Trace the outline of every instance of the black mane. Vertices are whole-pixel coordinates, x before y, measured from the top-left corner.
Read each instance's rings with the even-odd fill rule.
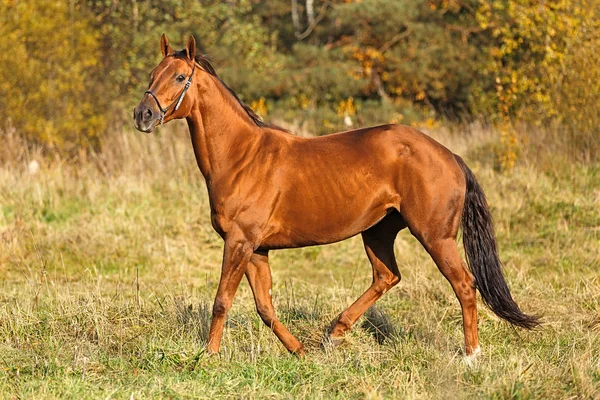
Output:
[[[195,61],[208,73],[218,79],[219,81],[237,101],[247,114],[257,126],[285,131],[287,132],[287,130],[281,127],[264,122],[260,116],[240,99],[236,93],[224,82],[219,78],[211,62],[206,55],[197,54],[195,57]],[[186,59],[189,59],[185,50],[177,51],[172,54],[175,58]]]

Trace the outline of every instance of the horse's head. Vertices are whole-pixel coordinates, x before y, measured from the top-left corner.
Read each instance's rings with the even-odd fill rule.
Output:
[[[136,129],[145,132],[152,132],[156,126],[174,119],[185,118],[191,111],[196,89],[192,82],[196,68],[195,56],[196,52],[196,41],[191,35],[185,50],[176,53],[171,47],[164,33],[161,38],[161,51],[164,58],[150,74],[150,84],[142,99],[134,111],[133,118]]]

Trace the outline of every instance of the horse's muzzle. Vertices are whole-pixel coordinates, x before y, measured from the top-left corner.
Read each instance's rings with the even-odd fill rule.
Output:
[[[144,132],[149,133],[153,131],[157,124],[157,122],[160,118],[160,112],[153,107],[145,104],[145,101],[143,101],[134,109],[133,114],[134,125],[137,130]]]

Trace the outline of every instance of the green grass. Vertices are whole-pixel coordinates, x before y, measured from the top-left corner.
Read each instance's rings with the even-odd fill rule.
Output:
[[[361,319],[342,346],[334,350],[321,346],[322,334],[333,319],[368,287],[372,275],[359,238],[328,246],[273,252],[271,257],[274,279],[274,302],[281,320],[305,345],[309,353],[302,359],[289,355],[256,315],[249,286],[243,281],[230,312],[220,356],[208,357],[204,352],[212,300],[218,282],[222,243],[211,227],[205,187],[184,132],[159,136],[139,136],[128,132],[95,161],[77,165],[43,164],[40,174],[28,175],[25,162],[8,163],[0,169],[0,395],[6,398],[259,398],[600,398],[600,166],[559,165],[545,171],[523,162],[511,174],[500,174],[475,156],[468,160],[488,196],[494,214],[500,250],[513,295],[525,311],[543,314],[544,326],[533,332],[516,329],[499,320],[479,302],[480,336],[483,353],[474,367],[463,362],[461,312],[452,290],[417,241],[404,230],[396,240],[396,255],[404,279],[380,300],[370,318],[389,334],[379,342],[370,324]],[[443,136],[453,149],[462,153],[461,144]]]

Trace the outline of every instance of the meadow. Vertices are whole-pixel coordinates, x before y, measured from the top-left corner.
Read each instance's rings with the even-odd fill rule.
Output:
[[[4,135],[0,155],[5,162],[0,168],[0,398],[338,398],[342,399],[417,398],[600,398],[600,164],[570,162],[557,152],[541,154],[532,142],[524,146],[514,169],[504,174],[495,166],[494,151],[499,136],[491,129],[476,127],[460,134],[441,129],[429,133],[467,160],[487,194],[495,220],[500,252],[513,296],[524,311],[543,315],[543,325],[532,332],[514,328],[499,320],[479,301],[481,355],[473,366],[464,362],[461,310],[451,288],[419,243],[406,231],[401,231],[394,246],[403,281],[386,294],[335,350],[320,345],[329,323],[361,294],[371,282],[371,270],[359,237],[328,246],[272,252],[274,304],[282,321],[308,348],[305,359],[289,355],[255,312],[251,291],[245,281],[241,285],[228,318],[220,356],[208,356],[204,352],[213,298],[219,279],[222,241],[212,229],[204,181],[197,168],[185,126],[181,124],[149,136],[128,130],[107,135],[102,153],[85,155],[76,163],[47,158],[23,145],[17,135]],[[40,164],[39,172],[27,166],[33,159]]]

